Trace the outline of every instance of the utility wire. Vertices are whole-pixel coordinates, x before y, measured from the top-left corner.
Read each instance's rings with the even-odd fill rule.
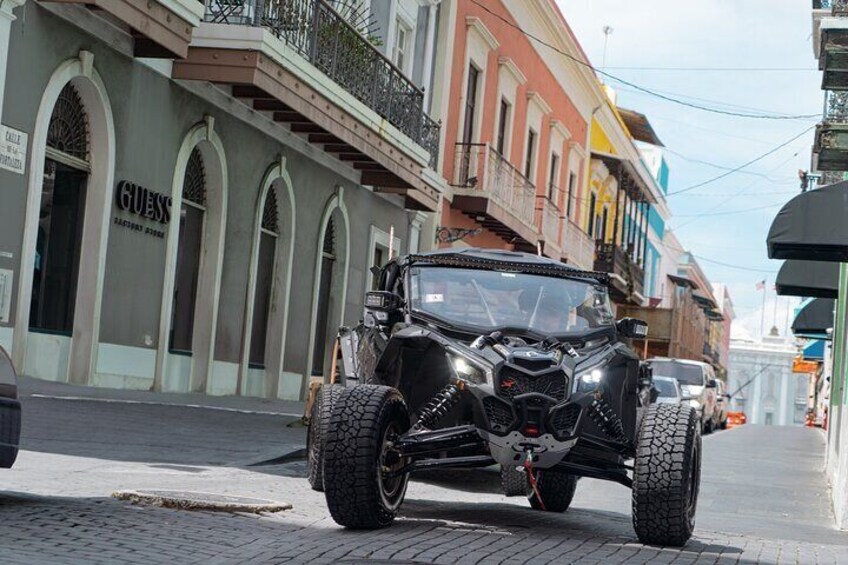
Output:
[[[781,202],[781,203],[772,204],[750,208],[733,210],[711,213],[685,214],[675,214],[674,217],[698,217],[719,216],[738,214],[761,210],[782,206],[785,203]]]
[[[687,192],[714,182],[727,177],[757,162],[774,153],[798,139],[816,127],[817,126],[813,125],[786,141],[755,158],[739,166],[729,170],[719,175],[685,188],[667,193],[667,197]]]
[[[757,269],[744,266],[730,264],[714,260],[701,256],[692,254],[693,256],[699,260],[709,263],[717,264],[724,267],[753,272],[776,274],[778,272],[773,270]]]
[[[705,72],[792,72],[818,72],[818,69],[811,67],[713,67],[685,67],[647,66],[643,67],[635,66],[605,66],[604,69],[619,70],[661,71],[682,71]]]
[[[564,56],[574,62],[589,69],[602,76],[663,100],[680,105],[708,112],[731,116],[756,119],[787,120],[817,118],[820,114],[798,115],[780,115],[773,113],[762,113],[756,114],[723,110],[691,103],[672,96],[668,96],[623,79],[599,69],[587,62],[564,51],[544,40],[524,30],[519,26],[501,15],[496,13],[477,0],[470,1],[487,13],[520,32],[525,36],[550,49]]]

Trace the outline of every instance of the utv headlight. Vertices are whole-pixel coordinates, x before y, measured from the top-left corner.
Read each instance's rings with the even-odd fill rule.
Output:
[[[604,375],[603,371],[600,367],[597,367],[586,370],[578,371],[577,386],[577,392],[589,392],[594,391],[602,380]]]
[[[470,362],[466,358],[453,354],[450,358],[451,365],[457,376],[459,378],[473,384],[485,384],[488,382],[487,375],[487,371]]]
[[[684,402],[686,402],[693,408],[697,410],[701,408],[701,402],[695,399],[688,399]]]

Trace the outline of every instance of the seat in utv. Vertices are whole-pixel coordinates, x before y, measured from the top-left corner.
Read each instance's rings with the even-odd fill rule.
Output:
[[[692,535],[700,476],[701,435],[696,413],[688,406],[656,403],[650,370],[627,345],[626,338],[646,336],[647,324],[630,318],[613,321],[606,274],[582,271],[556,261],[530,254],[492,250],[464,249],[405,256],[391,261],[379,273],[379,289],[366,294],[364,318],[354,329],[340,328],[333,380],[319,390],[311,411],[309,437],[309,477],[313,488],[324,491],[332,518],[344,527],[366,529],[390,526],[402,504],[410,474],[421,469],[500,466],[505,495],[525,495],[533,509],[559,513],[569,508],[579,477],[606,479],[632,488],[632,520],[641,542],[662,545],[683,545]]]

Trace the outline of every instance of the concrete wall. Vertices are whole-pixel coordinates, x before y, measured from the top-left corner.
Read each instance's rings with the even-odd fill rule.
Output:
[[[84,49],[94,54],[94,67],[102,78],[111,103],[116,135],[115,181],[128,180],[155,191],[169,194],[174,179],[177,155],[187,132],[207,115],[214,117],[214,131],[222,140],[228,172],[227,218],[214,360],[237,363],[240,359],[250,264],[250,251],[255,231],[256,209],[265,172],[284,155],[294,191],[296,218],[290,309],[285,314],[289,324],[284,371],[302,374],[306,371],[316,260],[325,206],[342,186],[349,225],[350,258],[344,320],[352,322],[359,318],[366,276],[369,236],[371,225],[388,232],[392,225],[405,251],[411,218],[392,198],[378,196],[256,128],[250,126],[122,52],[120,36],[93,37],[32,1],[27,4],[25,16],[14,22],[9,54],[8,80],[3,113],[5,125],[32,133],[42,93],[55,68]],[[158,339],[167,241],[110,223],[102,303],[100,342],[155,351]],[[0,171],[0,269],[10,269],[16,273],[12,303],[17,302],[21,247],[23,238],[28,176]],[[110,216],[138,220],[113,206]],[[14,317],[1,326],[14,326]],[[177,221],[170,223],[170,230],[179,227]]]

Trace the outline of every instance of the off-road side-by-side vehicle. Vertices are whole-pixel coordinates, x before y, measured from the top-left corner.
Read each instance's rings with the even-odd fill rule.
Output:
[[[632,514],[635,531],[643,543],[682,546],[692,535],[700,477],[701,437],[697,414],[688,406],[656,403],[650,372],[621,338],[646,336],[646,323],[632,319],[612,320],[606,274],[581,271],[555,261],[529,254],[489,250],[465,249],[406,256],[389,262],[379,273],[378,290],[366,293],[364,320],[354,329],[341,328],[336,348],[341,362],[330,383],[321,387],[311,411],[309,438],[309,474],[312,487],[324,491],[333,520],[349,528],[379,528],[391,524],[403,501],[410,473],[424,469],[500,465],[505,495],[526,495],[533,509],[560,513],[569,507],[580,476],[610,480],[632,488]]]

